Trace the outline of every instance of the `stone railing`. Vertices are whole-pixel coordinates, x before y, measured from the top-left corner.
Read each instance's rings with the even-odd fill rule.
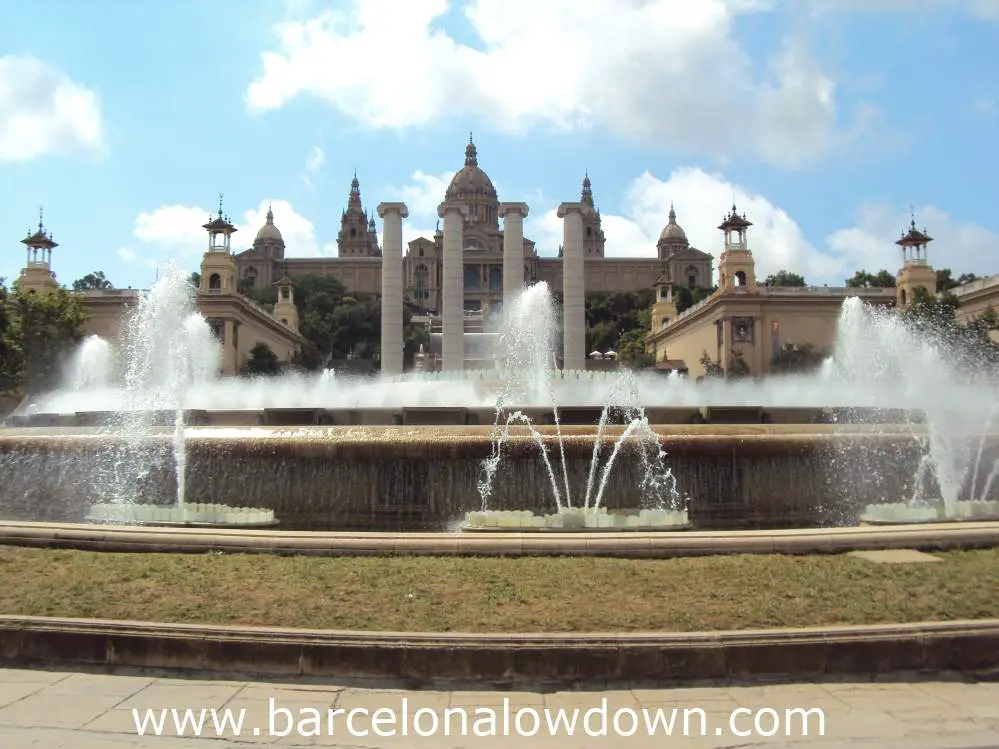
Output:
[[[999,286],[999,274],[998,274],[967,283],[950,290],[950,293],[958,297],[964,296],[998,286]]]

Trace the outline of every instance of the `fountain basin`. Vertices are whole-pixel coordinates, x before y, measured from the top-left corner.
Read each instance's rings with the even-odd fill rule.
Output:
[[[187,503],[182,506],[172,505],[96,503],[92,505],[85,519],[93,523],[164,526],[219,527],[272,527],[278,524],[274,511],[264,508],[238,507],[208,503]]]
[[[991,521],[999,519],[999,501],[991,500],[957,501],[952,515],[947,514],[942,503],[928,505],[922,504],[915,506],[908,502],[883,503],[867,505],[860,519],[861,523],[871,525],[889,525],[973,521]]]
[[[466,512],[465,524],[461,527],[463,531],[515,532],[536,531],[579,532],[594,531],[598,532],[641,531],[674,531],[685,530],[691,527],[686,510],[632,509],[609,510],[605,508],[562,508],[554,514],[536,514],[528,510]]]

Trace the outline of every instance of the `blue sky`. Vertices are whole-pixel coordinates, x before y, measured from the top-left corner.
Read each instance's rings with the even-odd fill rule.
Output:
[[[987,274],[999,272],[994,186],[999,110],[999,0],[466,0],[366,0],[326,3],[310,0],[180,0],[170,3],[127,3],[120,0],[36,0],[7,14],[0,35],[0,210],[8,239],[0,273],[11,279],[24,261],[20,238],[36,223],[39,204],[58,243],[52,263],[62,284],[100,268],[118,287],[150,285],[157,265],[173,257],[195,270],[205,241],[200,225],[224,192],[226,210],[240,228],[235,245],[248,246],[271,201],[291,257],[335,254],[335,235],[355,168],[367,207],[402,198],[411,206],[406,239],[432,231],[446,182],[461,165],[469,130],[502,200],[524,200],[532,207],[526,230],[545,254],[554,254],[561,233],[554,207],[576,197],[588,169],[613,256],[650,256],[672,200],[693,245],[718,255],[721,236],[714,228],[733,199],[756,225],[750,239],[761,275],[784,267],[804,274],[811,283],[836,285],[858,268],[895,270],[901,255],[893,243],[915,209],[916,222],[936,238],[929,257],[936,266]]]

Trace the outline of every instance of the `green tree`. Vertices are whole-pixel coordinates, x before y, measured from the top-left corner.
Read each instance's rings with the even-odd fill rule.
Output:
[[[5,343],[8,361],[20,387],[31,393],[43,392],[56,386],[65,360],[82,337],[80,330],[86,318],[78,298],[63,287],[48,293],[42,294],[15,292],[9,300],[10,319]]]
[[[780,270],[775,273],[768,276],[764,282],[764,286],[771,287],[803,287],[807,286],[804,276],[785,270]]]
[[[9,395],[18,393],[21,388],[21,377],[19,352],[16,348],[16,343],[13,339],[13,313],[9,292],[6,285],[6,279],[0,277],[0,395]]]
[[[279,357],[266,343],[260,342],[251,349],[248,359],[243,370],[244,374],[256,376],[277,374],[281,368]]]
[[[725,376],[725,371],[719,362],[712,359],[706,350],[703,350],[699,362],[705,371],[704,377],[709,378],[719,378]]]
[[[99,290],[110,289],[114,288],[112,282],[106,278],[103,271],[95,271],[86,275],[72,283],[72,289],[76,291]]]
[[[858,270],[853,277],[845,280],[845,286],[853,288],[890,288],[896,286],[896,281],[895,276],[886,270],[880,270],[875,275],[864,270]]]
[[[196,272],[192,272],[188,278],[188,283],[193,289],[198,289],[200,285],[200,273]]]
[[[962,274],[955,279],[950,268],[944,268],[935,270],[937,285],[937,291],[940,292],[948,291],[965,284],[978,280],[979,278],[975,273],[966,273]]]
[[[728,378],[735,379],[740,379],[751,375],[751,371],[749,365],[745,359],[742,351],[734,348],[731,352],[731,362],[729,368],[725,374]]]

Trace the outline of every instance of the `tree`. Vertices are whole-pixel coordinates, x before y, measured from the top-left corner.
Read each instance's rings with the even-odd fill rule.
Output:
[[[103,271],[96,271],[86,275],[72,283],[72,289],[76,291],[101,290],[114,288],[112,282],[106,278]]]
[[[200,287],[200,273],[196,272],[192,272],[188,279],[188,284],[196,290]]]
[[[244,367],[243,372],[249,375],[273,375],[278,373],[281,369],[279,358],[275,352],[266,343],[260,342],[253,347],[250,351],[249,357]]]
[[[704,377],[709,378],[720,378],[725,376],[725,370],[718,361],[712,360],[707,351],[703,349],[699,362],[705,371]]]
[[[30,393],[41,392],[56,386],[65,360],[81,338],[80,329],[86,317],[78,298],[64,288],[58,288],[50,293],[42,294],[14,292],[9,309],[10,319],[5,344],[11,374],[21,388]]]
[[[780,270],[775,273],[768,276],[764,282],[764,286],[771,287],[803,287],[807,286],[806,282],[803,276],[786,270]]]
[[[13,347],[12,334],[13,317],[5,278],[0,278],[0,395],[7,395],[19,392],[21,379],[18,351]]]
[[[947,291],[968,283],[978,280],[979,277],[973,273],[966,273],[962,274],[955,279],[950,268],[944,268],[935,270],[937,285],[937,292]]]
[[[949,359],[958,371],[974,375],[984,366],[994,367],[999,365],[999,349],[992,340],[990,335],[998,321],[994,310],[987,309],[980,317],[963,324],[957,320],[958,300],[949,291],[937,296],[920,287],[915,290],[909,304],[901,312],[901,317],[923,337],[941,346],[947,353]]]
[[[864,270],[858,270],[854,276],[845,281],[845,286],[853,288],[890,288],[896,285],[895,276],[886,270],[881,270],[875,274],[871,274]]]
[[[744,356],[742,351],[737,349],[731,349],[731,361],[730,366],[726,373],[727,378],[735,379],[739,379],[750,376],[751,372],[749,365],[745,360]]]
[[[776,374],[799,374],[811,372],[817,370],[828,356],[827,352],[817,350],[812,343],[796,344],[788,342],[781,347],[773,356],[770,363],[770,372]]]

